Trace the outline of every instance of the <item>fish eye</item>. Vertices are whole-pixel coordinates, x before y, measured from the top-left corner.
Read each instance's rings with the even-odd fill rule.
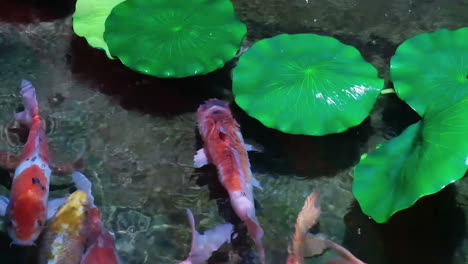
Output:
[[[17,226],[15,221],[11,219],[8,219],[5,224],[7,224],[5,225],[9,228],[16,228],[16,226]]]
[[[220,114],[220,110],[215,110],[211,113],[216,115],[219,114]]]
[[[36,220],[35,224],[35,228],[37,228],[41,227],[43,223],[42,222],[41,220]]]

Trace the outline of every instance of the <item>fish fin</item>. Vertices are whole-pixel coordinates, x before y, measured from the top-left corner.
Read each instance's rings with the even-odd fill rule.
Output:
[[[78,159],[71,163],[67,163],[62,165],[49,164],[52,171],[55,175],[61,176],[65,176],[73,172],[74,171],[78,171],[83,169],[84,167],[84,160],[83,155],[80,155]]]
[[[92,205],[93,203],[94,205],[94,198],[92,194],[92,184],[86,176],[80,172],[76,171],[73,171],[72,173],[72,177],[77,189],[82,191],[86,193]]]
[[[312,192],[306,199],[303,207],[299,213],[297,219],[295,228],[298,233],[302,235],[307,234],[310,228],[314,226],[318,220],[320,213],[320,208],[318,204],[318,192]]]
[[[19,122],[19,123],[27,126],[30,127],[32,122],[32,117],[26,112],[28,111],[22,111],[14,114],[14,119]]]
[[[25,110],[21,112],[15,114],[15,119],[20,123],[28,126],[29,128],[31,125],[33,116],[38,115],[39,112],[38,107],[35,88],[33,86],[30,81],[25,80],[21,80],[21,93]]]
[[[194,157],[194,167],[199,168],[203,167],[204,165],[208,164],[208,160],[206,154],[204,150],[204,148],[200,149],[199,149]]]
[[[251,180],[252,186],[253,186],[261,190],[263,190],[263,189],[259,181],[258,181],[252,174],[250,178]]]
[[[259,145],[260,144],[253,142],[249,142],[251,143],[244,143],[244,147],[247,152],[251,151],[258,152],[263,152],[264,150],[263,146]]]
[[[304,241],[303,252],[303,256],[306,257],[310,257],[320,255],[324,253],[324,252],[328,247],[326,239],[323,236],[319,235],[307,234]]]
[[[329,263],[334,263],[339,264],[337,263],[348,264],[367,264],[362,261],[356,257],[349,251],[345,248],[340,245],[337,244],[332,241],[326,239],[325,242],[327,245],[327,247],[332,249],[337,252],[340,256],[342,258],[340,258],[334,261],[342,261],[340,262],[331,262]]]
[[[65,202],[67,198],[68,197],[61,197],[63,198],[59,198],[53,199],[48,201],[47,208],[47,219],[51,219],[56,213],[60,206],[62,206]]]
[[[8,206],[9,200],[8,198],[2,195],[0,195],[0,216],[4,216],[5,215],[7,206]]]
[[[231,235],[233,228],[233,224],[223,224],[219,225],[212,229],[205,231],[203,235],[198,232],[195,227],[195,223],[193,215],[190,209],[186,209],[188,217],[192,232],[192,242],[191,251],[188,258],[187,257],[186,263],[205,263],[210,257],[213,251],[216,251],[220,246],[226,242],[230,242]]]
[[[9,171],[14,171],[19,164],[20,162],[20,157],[14,154],[8,153],[0,153],[0,167],[1,167]]]
[[[334,258],[336,259],[328,260],[324,263],[329,264],[354,264],[348,260],[341,258]]]

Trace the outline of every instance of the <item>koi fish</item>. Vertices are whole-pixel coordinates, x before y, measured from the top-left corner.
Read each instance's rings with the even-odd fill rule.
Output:
[[[50,176],[51,170],[49,165],[50,161],[50,156],[47,144],[47,140],[39,113],[35,89],[29,81],[23,80],[21,84],[21,93],[25,110],[22,112],[15,114],[15,119],[21,123],[28,126],[30,129],[27,141],[24,146],[23,152],[19,158],[13,177],[13,181],[10,194],[10,199],[1,196],[0,203],[0,214],[5,216],[7,220],[6,222],[7,230],[13,244],[24,245],[33,245],[43,229],[47,218],[52,216],[65,199],[63,198],[56,199],[48,202]],[[15,160],[8,157],[8,161]]]
[[[94,203],[94,199],[91,192],[92,184],[82,173],[76,171],[72,173],[72,177],[78,190],[82,190],[87,193],[90,201],[90,213],[85,233],[86,241],[85,251],[80,263],[81,264],[119,264],[120,262],[115,246],[114,240],[111,234],[106,229],[101,220],[99,211]]]
[[[40,241],[39,258],[39,264],[79,264],[82,258],[85,247],[86,240],[82,233],[86,228],[87,220],[89,216],[90,203],[88,195],[81,190],[77,190],[69,196],[65,203],[61,206],[44,231]]]
[[[326,250],[319,243],[316,248],[312,248],[310,249],[305,246],[308,242],[306,241],[314,238],[308,234],[308,230],[315,225],[319,217],[320,213],[320,209],[316,203],[316,201],[318,194],[315,192],[308,196],[302,209],[298,215],[297,220],[295,226],[295,232],[292,239],[292,244],[288,247],[288,251],[289,255],[288,257],[287,264],[305,264],[304,257],[309,256],[316,254],[321,251]]]
[[[186,211],[192,231],[192,244],[190,253],[187,259],[179,263],[182,264],[204,264],[210,257],[213,251],[216,251],[220,246],[226,242],[230,242],[231,235],[233,228],[232,224],[223,224],[219,225],[212,229],[205,231],[203,235],[202,235],[196,230],[194,217],[190,209],[186,209]]]
[[[235,212],[246,225],[249,233],[255,243],[261,263],[265,264],[265,255],[262,243],[262,238],[264,233],[256,217],[255,210],[253,192],[253,186],[262,189],[259,183],[253,176],[250,169],[250,163],[248,158],[247,151],[259,151],[259,149],[244,143],[239,124],[233,117],[227,103],[217,99],[212,99],[207,101],[198,108],[198,125],[199,131],[204,143],[203,149],[198,150],[194,158],[194,166],[198,168],[208,163],[212,163],[217,167],[219,180],[229,194],[231,204]]]
[[[337,252],[340,257],[336,259],[328,260],[325,264],[366,264],[351,254],[348,250],[337,244],[327,239],[322,235],[314,235],[307,232],[315,225],[320,215],[320,208],[317,203],[318,193],[313,191],[306,199],[303,207],[298,215],[295,227],[295,232],[293,236],[292,241],[288,248],[288,256],[286,264],[305,264],[304,258],[323,254],[324,251],[329,248]]]

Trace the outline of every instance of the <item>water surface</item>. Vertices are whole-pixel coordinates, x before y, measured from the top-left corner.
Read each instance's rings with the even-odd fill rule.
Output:
[[[468,184],[467,177],[436,194],[421,199],[412,208],[396,214],[388,223],[378,225],[362,213],[351,192],[352,169],[357,163],[361,154],[373,149],[375,145],[396,135],[419,118],[408,106],[393,95],[382,95],[370,117],[361,124],[343,133],[317,137],[287,135],[264,127],[257,121],[249,117],[232,101],[230,72],[236,60],[227,63],[225,67],[206,76],[177,79],[160,79],[135,73],[116,61],[109,61],[103,52],[89,47],[85,40],[74,35],[70,24],[74,1],[4,1],[0,6],[0,151],[18,153],[22,150],[21,138],[6,129],[14,124],[12,116],[21,106],[19,83],[22,78],[30,80],[37,89],[41,113],[45,120],[53,158],[58,162],[72,161],[83,149],[86,154],[86,174],[94,184],[93,191],[108,229],[114,233],[118,250],[124,263],[176,263],[186,257],[190,249],[190,231],[184,208],[192,208],[199,230],[203,231],[226,221],[239,222],[230,207],[226,193],[217,181],[216,171],[212,165],[197,170],[192,167],[192,157],[201,144],[196,128],[195,111],[204,100],[215,97],[229,101],[246,139],[255,141],[264,146],[266,152],[250,154],[253,172],[264,188],[263,192],[255,190],[258,218],[265,231],[264,241],[268,263],[285,263],[287,243],[292,232],[295,219],[307,195],[314,190],[320,192],[322,215],[318,226],[313,228],[351,250],[355,255],[370,264],[419,263],[468,264],[468,237],[466,233],[468,212]],[[464,0],[453,1],[435,0],[333,0],[232,0],[238,15],[248,25],[248,35],[244,42],[244,48],[261,39],[283,33],[315,33],[334,37],[359,49],[365,58],[377,68],[387,87],[393,86],[388,80],[388,62],[400,43],[414,35],[443,28],[453,29],[468,25],[468,2]],[[238,224],[239,237],[214,255],[209,263],[256,263],[255,251],[242,226]],[[34,263],[35,248],[9,248],[10,241],[5,233],[0,233],[0,258],[3,263]],[[53,177],[51,197],[59,197],[71,191],[71,178]],[[323,263],[332,253],[327,253],[322,258],[309,259],[307,263]],[[8,194],[8,180],[2,180],[1,194]]]

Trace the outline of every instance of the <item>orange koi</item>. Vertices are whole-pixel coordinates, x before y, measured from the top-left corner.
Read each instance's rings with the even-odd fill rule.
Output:
[[[13,177],[13,181],[9,200],[5,197],[0,198],[0,214],[5,215],[6,219],[7,230],[13,244],[24,245],[33,245],[35,241],[43,229],[47,218],[54,214],[58,206],[63,203],[64,198],[56,199],[48,202],[50,176],[51,170],[49,165],[50,161],[50,157],[46,137],[41,119],[39,113],[35,90],[30,82],[23,80],[21,84],[21,93],[25,110],[22,112],[15,114],[15,119],[30,128],[28,138],[15,170]],[[15,160],[9,158],[8,161]]]
[[[288,256],[286,264],[305,264],[304,258],[323,254],[324,251],[329,248],[337,252],[340,258],[329,260],[325,263],[330,264],[366,264],[351,254],[348,250],[337,244],[327,239],[322,235],[314,235],[307,232],[315,225],[320,215],[320,208],[317,202],[318,196],[318,192],[313,192],[307,197],[303,207],[298,215],[295,227],[295,232],[293,236],[292,241],[288,248]]]
[[[186,209],[189,221],[192,231],[192,241],[191,250],[189,255],[187,259],[179,263],[182,264],[204,264],[210,257],[213,251],[216,251],[220,246],[226,242],[230,242],[231,235],[233,228],[232,224],[223,224],[219,225],[212,229],[205,231],[203,235],[198,232],[195,227],[195,222],[194,217],[190,209]]]
[[[89,216],[85,232],[86,242],[86,248],[80,264],[119,264],[120,262],[115,245],[114,239],[111,234],[107,231],[102,222],[98,208],[94,205],[94,199],[91,192],[92,184],[82,173],[74,171],[72,174],[73,179],[77,188],[86,192],[90,200],[91,207],[90,208]]]
[[[55,215],[51,220],[44,231],[40,241],[39,258],[39,264],[79,264],[83,255],[86,240],[83,235],[89,214],[90,201],[88,195],[81,190],[77,190],[69,196],[65,203],[60,207]]]
[[[198,108],[198,125],[199,131],[204,143],[203,149],[198,150],[194,158],[194,167],[201,167],[208,163],[214,164],[218,170],[218,177],[221,183],[229,193],[231,205],[238,216],[246,225],[249,233],[255,242],[261,263],[265,264],[265,255],[262,243],[262,238],[264,233],[256,217],[255,210],[253,192],[253,186],[261,189],[260,184],[254,179],[250,169],[250,163],[248,158],[247,151],[260,151],[250,145],[244,143],[239,124],[233,117],[227,103],[217,99],[212,99],[207,101]]]

